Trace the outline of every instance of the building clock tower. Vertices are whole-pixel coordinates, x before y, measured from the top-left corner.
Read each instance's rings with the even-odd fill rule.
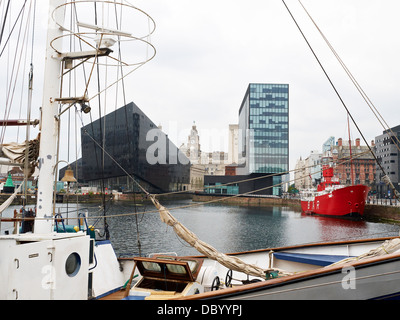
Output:
[[[192,163],[199,163],[199,159],[201,154],[199,139],[199,135],[196,126],[195,122],[194,121],[191,131],[190,135],[188,137],[187,151],[187,155]]]

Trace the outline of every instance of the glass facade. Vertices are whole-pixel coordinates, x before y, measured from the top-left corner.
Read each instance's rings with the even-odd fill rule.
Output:
[[[224,185],[221,183],[216,182],[218,183],[207,185],[205,185],[204,188],[205,193],[210,194],[230,195],[238,195],[239,193],[239,186],[238,184],[228,185]]]
[[[286,173],[289,169],[289,84],[249,84],[249,86],[239,112],[239,126],[240,136],[239,156],[242,167],[240,173],[242,174],[263,173],[267,174],[280,173]],[[277,189],[274,194],[278,192]]]
[[[106,185],[110,188],[128,192],[139,191],[137,187],[127,176],[125,172],[118,166],[116,162],[127,172],[138,180],[150,192],[182,191],[190,182],[190,167],[189,160],[185,157],[186,162],[176,161],[180,151],[154,123],[153,123],[133,102],[82,128],[82,178],[89,183],[89,186],[98,186],[102,180],[106,180]],[[155,163],[148,163],[148,149],[155,145],[155,140],[148,139],[148,132],[155,129],[158,141],[166,142],[154,154],[159,154],[162,161]],[[102,137],[105,137],[104,148],[110,156],[104,154],[100,147],[94,143],[93,139],[102,146]],[[179,154],[179,159],[183,159],[184,155]]]

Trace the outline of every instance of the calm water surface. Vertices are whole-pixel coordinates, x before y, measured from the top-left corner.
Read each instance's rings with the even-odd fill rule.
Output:
[[[340,240],[398,235],[400,226],[395,224],[378,223],[360,220],[339,219],[305,215],[288,207],[253,207],[233,206],[218,204],[208,204],[183,209],[171,210],[171,212],[177,219],[202,240],[210,244],[220,251],[228,253],[325,241]],[[137,243],[138,234],[141,245],[141,254],[145,256],[151,253],[162,252],[175,252],[179,255],[198,255],[197,251],[189,246],[176,236],[172,228],[162,223],[157,212],[137,216],[137,225],[136,217],[108,218],[111,240],[118,255],[139,255]],[[116,214],[126,212],[132,212],[132,207],[125,205],[115,205],[110,212]],[[192,204],[190,200],[164,203],[167,208],[172,208]],[[152,206],[145,208],[139,207],[138,211],[153,210]]]
[[[205,204],[182,209],[171,209],[171,213],[183,224],[200,238],[222,252],[228,253],[325,241],[333,241],[373,237],[394,236],[399,234],[400,225],[367,221],[332,218],[304,215],[300,212],[288,207],[255,207],[233,206],[218,204]],[[162,252],[175,252],[179,255],[198,255],[197,251],[189,246],[176,236],[172,228],[162,223],[157,212],[119,217],[118,214],[127,214],[135,212],[134,204],[114,202],[107,211],[110,239],[118,256],[147,255],[151,253]],[[162,203],[168,208],[173,208],[194,204],[189,200]],[[90,216],[99,216],[99,205],[92,205],[88,208],[81,204],[79,210],[88,210]],[[136,207],[138,212],[155,211],[152,205]],[[91,220],[89,224],[93,224],[103,233],[103,226],[102,221]],[[1,233],[12,228],[12,224],[2,223]],[[11,216],[15,207],[10,207],[3,216]],[[66,212],[66,205],[61,205],[58,210]],[[68,210],[75,209],[76,205],[68,204]],[[137,245],[140,238],[141,251]]]

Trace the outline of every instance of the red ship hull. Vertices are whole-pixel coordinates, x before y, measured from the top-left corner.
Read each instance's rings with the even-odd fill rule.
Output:
[[[363,216],[365,205],[369,190],[369,187],[364,185],[355,185],[337,189],[330,192],[315,196],[313,199],[302,199],[301,202],[302,212],[309,214],[314,214],[331,216],[335,216],[358,215]]]

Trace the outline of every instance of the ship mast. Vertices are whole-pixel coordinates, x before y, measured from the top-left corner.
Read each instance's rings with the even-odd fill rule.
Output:
[[[350,168],[351,180],[351,184],[354,185],[354,179],[353,168],[352,151],[351,140],[350,131],[350,127],[349,114],[347,114],[348,125],[349,143],[350,162]]]
[[[54,10],[54,9],[64,4],[64,0],[49,0],[48,32],[47,36],[46,49],[44,82],[43,97],[41,117],[41,133],[39,163],[39,172],[37,202],[37,214],[35,222],[34,233],[37,234],[51,233],[53,226],[53,200],[55,167],[57,159],[58,128],[59,124],[58,115],[58,102],[55,100],[60,97],[60,75],[61,65],[60,60],[55,58],[56,54],[55,50],[50,46],[51,41],[58,37],[63,35],[63,32],[57,23],[62,24],[64,17],[64,9]],[[54,11],[54,20],[52,16]]]

